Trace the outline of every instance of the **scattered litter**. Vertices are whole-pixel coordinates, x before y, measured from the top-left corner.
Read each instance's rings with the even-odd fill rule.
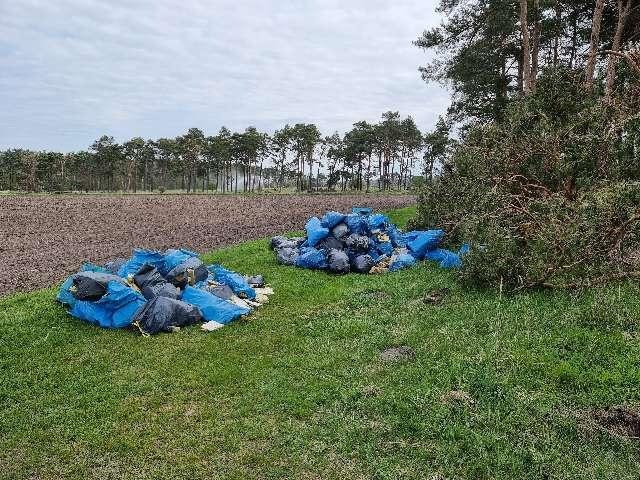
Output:
[[[411,360],[415,358],[415,354],[414,350],[410,347],[406,346],[400,346],[396,347],[392,347],[386,349],[380,353],[380,360],[387,362],[393,362],[405,360]]]
[[[217,321],[210,321],[206,322],[201,325],[201,329],[207,331],[213,331],[218,329],[225,326],[224,325],[224,324],[216,322]]]
[[[352,213],[326,212],[321,218],[311,217],[305,225],[307,236],[290,238],[281,235],[273,237],[270,243],[271,247],[276,253],[278,263],[284,265],[294,265],[302,268],[324,270],[338,274],[343,274],[351,272],[376,274],[397,271],[411,266],[421,260],[431,260],[437,262],[443,268],[460,268],[462,264],[462,256],[469,251],[469,246],[465,244],[457,253],[439,246],[445,233],[441,230],[432,230],[403,232],[390,222],[386,215],[379,213],[373,213],[372,209],[364,207],[354,207]]]
[[[64,305],[72,316],[105,328],[122,328],[133,325],[145,336],[161,332],[176,332],[185,326],[201,323],[203,330],[212,331],[245,315],[266,302],[274,290],[266,285],[263,275],[245,277],[220,265],[205,266],[195,253],[184,249],[170,249],[163,253],[156,251],[135,249],[131,258],[116,260],[101,266],[85,263],[79,272],[70,276],[62,285],[56,298]]]

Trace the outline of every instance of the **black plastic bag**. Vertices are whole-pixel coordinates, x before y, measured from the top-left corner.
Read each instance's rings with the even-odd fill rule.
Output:
[[[373,258],[367,254],[359,255],[354,258],[351,263],[351,268],[354,272],[361,273],[368,273],[375,264]]]
[[[144,335],[151,335],[163,331],[169,332],[173,330],[173,327],[180,327],[203,322],[203,318],[198,308],[182,301],[170,298],[158,296],[150,300],[139,309],[133,320],[133,324],[137,326]]]
[[[299,255],[299,252],[297,248],[284,247],[278,250],[277,257],[277,263],[284,265],[295,265]]]
[[[227,285],[214,285],[206,288],[207,291],[217,296],[226,300],[229,300],[234,294],[233,290]]]
[[[206,267],[198,257],[191,257],[186,260],[175,267],[167,273],[166,280],[170,282],[178,288],[183,288],[188,284],[194,284],[204,280],[208,277],[209,273]]]
[[[358,251],[365,252],[369,250],[370,242],[369,238],[363,235],[351,234],[346,238],[345,243],[346,247],[354,251]]]
[[[78,300],[92,301],[96,301],[103,297],[107,290],[108,281],[116,281],[125,284],[124,280],[120,277],[111,274],[99,272],[86,271],[75,274],[72,278],[73,287],[70,290],[71,294]]]
[[[263,275],[256,275],[245,278],[247,282],[252,288],[255,287],[260,288],[265,286],[265,281]]]
[[[349,229],[346,223],[343,222],[338,224],[331,229],[331,234],[336,238],[340,240],[344,240],[349,234]]]
[[[328,270],[333,273],[342,274],[349,273],[350,269],[350,264],[348,255],[344,251],[335,249],[330,249],[327,256]]]
[[[334,249],[340,250],[344,249],[344,243],[336,238],[332,234],[324,239],[318,242],[316,246],[317,249],[329,250]]]
[[[133,278],[134,282],[140,289],[143,296],[148,300],[158,296],[176,299],[180,298],[180,292],[178,288],[171,283],[168,282],[159,272],[157,268],[149,264],[145,264],[137,271]]]

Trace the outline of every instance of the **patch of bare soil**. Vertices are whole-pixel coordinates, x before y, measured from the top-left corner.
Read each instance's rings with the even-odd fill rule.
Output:
[[[621,406],[615,406],[606,409],[596,410],[593,414],[593,418],[598,424],[601,427],[614,436],[640,439],[640,413],[637,409]]]
[[[391,347],[384,350],[379,355],[381,360],[385,362],[396,362],[409,360],[413,360],[415,357],[415,351],[411,347],[405,346],[398,346],[396,347]]]
[[[354,206],[370,206],[377,210],[403,207],[416,203],[413,195],[257,195],[253,196],[211,195],[57,195],[51,196],[0,196],[0,294],[33,290],[54,284],[77,270],[84,261],[103,263],[118,257],[128,257],[135,247],[155,249],[186,248],[199,252],[205,252],[223,246],[295,230],[302,230],[309,216],[322,214],[328,210],[347,210]]]

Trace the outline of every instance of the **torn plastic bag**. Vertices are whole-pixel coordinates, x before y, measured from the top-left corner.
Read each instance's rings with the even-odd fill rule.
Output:
[[[412,255],[408,253],[403,253],[398,255],[391,258],[391,262],[389,267],[389,271],[396,271],[411,266],[416,263],[416,258]]]
[[[415,234],[414,239],[407,242],[407,246],[411,251],[414,256],[418,259],[423,259],[428,251],[435,249],[438,245],[444,234],[443,230],[429,230],[427,231],[422,231],[408,232],[407,237]]]
[[[204,288],[209,292],[223,299],[228,300],[232,298],[234,294],[233,290],[227,285],[214,285]]]
[[[348,236],[345,241],[345,244],[347,248],[362,252],[368,252],[370,245],[370,238],[363,235],[359,235],[354,233]]]
[[[458,254],[449,250],[445,249],[438,248],[427,252],[424,258],[430,260],[438,262],[440,267],[446,269],[455,268],[459,268],[462,266],[462,262]]]
[[[340,223],[344,221],[345,215],[341,213],[333,211],[325,213],[321,220],[322,226],[330,229],[334,227]]]
[[[352,214],[345,217],[345,222],[347,225],[349,230],[352,234],[365,235],[369,233],[367,218],[366,216],[356,214]]]
[[[187,285],[183,293],[183,301],[195,306],[199,309],[202,316],[206,321],[215,321],[223,324],[227,324],[240,317],[250,312],[250,309],[236,305],[213,294]]]
[[[185,260],[169,270],[166,275],[166,279],[178,288],[183,288],[188,284],[193,285],[206,279],[209,274],[207,268],[200,259],[194,256],[190,256]],[[169,266],[173,264],[173,262],[169,262]]]
[[[371,231],[382,229],[390,223],[388,218],[386,215],[378,213],[379,214],[374,214],[368,217],[368,226]]]
[[[96,325],[107,328],[122,328],[130,325],[136,312],[145,304],[145,299],[140,293],[118,281],[110,281],[107,285],[107,290],[105,295],[95,302],[80,300],[76,301],[70,311],[71,315]]]
[[[160,273],[157,268],[146,263],[133,277],[135,283],[141,291],[144,297],[148,300],[158,296],[175,299],[180,298],[180,291],[176,286],[166,280]]]
[[[344,251],[336,249],[330,249],[327,256],[328,270],[333,273],[342,274],[349,273],[350,269],[350,263],[348,255]]]
[[[253,289],[241,275],[235,272],[226,269],[220,265],[213,265],[208,268],[214,273],[216,281],[222,284],[228,285],[233,291],[237,295],[242,298],[255,299],[256,295],[255,291]]]
[[[339,223],[331,229],[331,234],[336,238],[340,240],[344,240],[349,234],[349,229],[346,223]]]
[[[364,255],[359,255],[354,258],[351,262],[351,270],[358,273],[368,273],[374,265],[373,258],[367,254],[362,254]]]
[[[295,265],[299,255],[299,252],[297,248],[290,248],[286,247],[278,250],[277,255],[277,263],[284,265]]]
[[[317,249],[329,250],[333,249],[342,250],[344,247],[344,243],[339,240],[332,235],[329,235],[318,243],[316,246]]]
[[[307,233],[307,242],[308,246],[313,247],[321,240],[329,235],[329,230],[321,225],[321,221],[316,217],[311,217],[305,225],[305,229]]]
[[[180,327],[202,322],[203,318],[198,308],[182,301],[172,298],[157,296],[149,301],[138,311],[133,319],[132,323],[139,328],[144,335],[151,335],[163,331],[168,332],[172,331],[172,327]]]
[[[326,269],[327,267],[326,255],[324,251],[313,248],[306,248],[303,253],[299,255],[296,261],[296,266],[303,268],[314,269]]]
[[[121,277],[126,278],[130,275],[134,275],[144,264],[149,264],[156,267],[161,271],[163,271],[164,265],[164,256],[161,252],[143,249],[134,249],[132,257],[123,264],[118,271],[118,275]]]

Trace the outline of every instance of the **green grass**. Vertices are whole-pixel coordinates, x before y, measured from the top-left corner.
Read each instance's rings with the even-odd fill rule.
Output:
[[[53,301],[54,289],[0,299],[0,478],[380,478],[519,478],[640,478],[639,449],[636,441],[615,437],[594,427],[587,414],[591,409],[616,404],[634,404],[640,400],[640,343],[638,335],[640,288],[633,284],[574,295],[566,293],[535,293],[500,298],[495,292],[463,290],[452,274],[427,264],[384,276],[347,275],[339,278],[324,273],[277,266],[263,239],[204,255],[207,261],[218,261],[246,273],[264,273],[276,291],[270,303],[246,319],[210,334],[193,327],[145,339],[129,330],[104,331],[71,318]],[[416,351],[416,360],[392,364],[380,362],[379,351],[391,345],[409,345]],[[474,405],[448,405],[440,397],[453,389],[470,392]],[[423,293],[444,286],[452,290],[441,306],[426,305]],[[412,214],[412,208],[392,213],[400,225]]]

